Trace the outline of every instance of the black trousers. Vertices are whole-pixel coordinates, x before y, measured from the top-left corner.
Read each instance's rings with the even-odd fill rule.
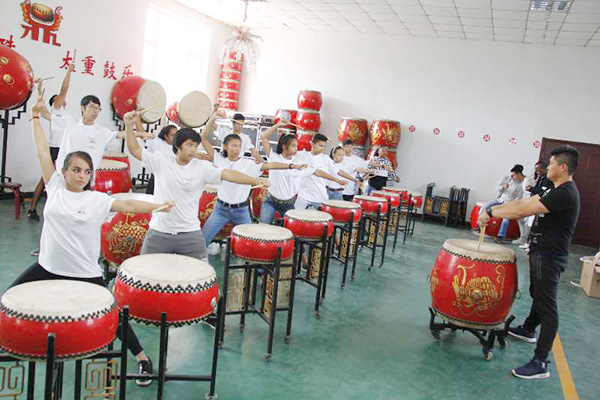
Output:
[[[558,330],[559,320],[557,304],[557,292],[561,274],[568,262],[566,255],[557,255],[540,251],[534,251],[529,254],[530,268],[530,294],[533,300],[530,313],[523,325],[526,330],[533,332],[539,326],[541,326],[535,354],[541,361],[546,361],[550,353],[556,335]]]
[[[382,176],[375,176],[369,179],[369,185],[375,189],[376,190],[381,190],[385,185],[386,187],[387,179],[389,178]]]
[[[61,279],[81,281],[99,285],[105,287],[106,285],[103,277],[85,278],[80,278],[57,275],[49,272],[42,267],[37,261],[29,267],[12,283],[10,287],[13,287],[24,283],[45,280],[57,280]],[[143,349],[133,329],[130,326],[128,338],[128,348],[133,355],[135,356],[142,352]],[[121,320],[117,332],[117,337],[121,339]]]

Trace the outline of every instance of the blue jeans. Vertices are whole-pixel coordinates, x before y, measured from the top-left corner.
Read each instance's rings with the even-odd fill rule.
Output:
[[[295,210],[296,209],[306,209],[310,207],[314,208],[315,209],[320,210],[320,208],[322,203],[311,202],[305,199],[298,197],[294,205]]]
[[[206,222],[202,230],[206,241],[207,245],[211,243],[213,239],[224,226],[229,222],[233,223],[233,225],[250,224],[251,220],[250,214],[248,206],[237,208],[232,208],[226,207],[217,202],[212,213]]]
[[[261,207],[260,217],[259,219],[261,223],[272,224],[276,216],[276,212],[279,212],[281,217],[283,218],[288,210],[294,209],[294,203],[292,202],[284,204],[278,203],[272,199],[268,194],[264,200]]]
[[[506,235],[510,220],[505,218],[502,221],[500,229],[498,233],[498,238],[504,238]],[[480,210],[480,214],[485,210],[490,207],[492,207],[497,205],[504,204],[501,202],[497,200],[499,199],[496,199],[484,204]]]
[[[333,191],[328,188],[327,191],[329,200],[343,200],[342,191]]]

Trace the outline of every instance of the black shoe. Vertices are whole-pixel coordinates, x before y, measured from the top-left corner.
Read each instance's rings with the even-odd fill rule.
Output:
[[[151,360],[146,360],[148,361],[140,361],[138,362],[138,366],[139,374],[146,375],[151,374],[153,373],[153,369]],[[152,383],[152,379],[136,379],[136,384],[139,386],[147,386],[151,384]]]
[[[512,372],[514,376],[525,379],[542,379],[549,378],[550,374],[548,370],[548,363],[540,360],[536,357],[534,357],[526,364],[520,367],[513,369]]]
[[[29,218],[30,219],[35,221],[39,221],[40,219],[38,214],[36,210],[34,208],[33,210],[29,210],[28,209],[27,214]]]
[[[39,256],[40,249],[38,249],[40,248],[36,249],[30,252],[31,255],[34,256]]]
[[[534,344],[538,341],[537,340],[535,336],[535,332],[532,332],[527,330],[521,325],[513,328],[509,328],[509,335],[522,340],[529,343]]]

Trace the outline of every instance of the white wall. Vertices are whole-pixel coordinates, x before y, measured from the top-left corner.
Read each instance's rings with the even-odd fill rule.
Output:
[[[401,185],[424,193],[427,183],[436,182],[436,193],[446,196],[451,185],[471,188],[470,203],[493,198],[495,183],[507,174],[515,163],[522,163],[530,173],[540,153],[532,144],[544,137],[599,143],[597,100],[600,96],[600,76],[595,72],[600,61],[600,50],[591,48],[548,47],[497,42],[466,41],[402,36],[349,34],[345,33],[262,31],[261,57],[255,75],[245,74],[241,89],[241,108],[250,112],[273,114],[277,108],[295,108],[298,91],[302,89],[321,90],[324,100],[321,112],[322,132],[334,139],[341,116],[400,120],[402,124],[402,137],[398,151],[399,171],[403,181]],[[490,142],[481,140],[486,133],[492,137]],[[511,137],[517,138],[517,145],[508,144]],[[437,127],[442,132],[434,137],[432,130]],[[407,128],[414,124],[417,129],[412,134]],[[467,133],[461,140],[457,134],[461,130]]]

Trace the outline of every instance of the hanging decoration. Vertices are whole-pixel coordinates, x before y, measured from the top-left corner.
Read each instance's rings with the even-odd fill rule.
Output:
[[[490,141],[491,140],[491,136],[487,134],[483,136],[483,140],[486,142]]]
[[[414,132],[416,131],[416,127],[414,125],[410,125],[409,128],[409,132]]]
[[[433,130],[433,134],[435,135],[439,135],[441,131],[440,130],[439,128],[434,128]]]
[[[255,71],[257,61],[260,56],[260,50],[257,41],[262,39],[261,37],[250,33],[249,30],[242,27],[234,27],[233,37],[224,43],[218,50],[218,56],[219,62],[222,66],[234,53],[238,60],[243,60],[250,71]]]
[[[517,143],[517,139],[513,137],[514,138],[510,138],[509,143],[513,145],[516,145]]]

